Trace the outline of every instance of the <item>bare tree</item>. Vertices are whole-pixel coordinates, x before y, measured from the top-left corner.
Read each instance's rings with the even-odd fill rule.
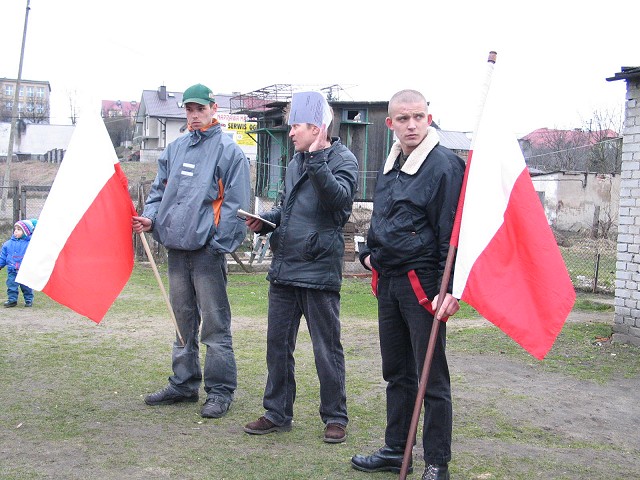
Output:
[[[585,125],[585,129],[589,134],[589,138],[591,146],[588,157],[588,171],[599,173],[620,173],[621,169],[621,159],[622,139],[621,134],[623,126],[623,118],[621,112],[595,111],[592,118]]]
[[[76,125],[78,118],[78,95],[76,90],[67,90],[67,96],[69,100],[70,114],[69,118],[72,125]]]
[[[520,140],[521,148],[529,166],[533,166],[546,171],[560,170],[565,171],[585,171],[597,173],[619,173],[621,166],[621,157],[622,139],[618,132],[622,132],[622,115],[608,112],[595,111],[592,118],[583,123],[583,127],[571,130],[551,129],[543,128],[535,131]]]

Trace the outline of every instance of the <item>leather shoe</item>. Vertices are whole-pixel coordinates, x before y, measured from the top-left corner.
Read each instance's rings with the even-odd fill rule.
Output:
[[[450,478],[447,464],[438,465],[434,464],[428,464],[425,469],[423,474],[420,480],[449,480]]]
[[[17,306],[17,301],[7,301],[3,304],[5,308],[8,308]]]
[[[347,436],[345,426],[337,423],[328,423],[325,428],[323,441],[326,443],[341,443],[345,441]]]
[[[373,454],[368,456],[360,455],[353,456],[351,460],[351,464],[354,469],[366,472],[390,471],[399,473],[402,468],[402,463],[404,455],[404,447],[390,447],[386,445]],[[411,474],[413,470],[412,463],[412,457],[407,472]]]
[[[246,433],[256,435],[261,435],[268,434],[274,432],[287,432],[291,431],[292,427],[291,422],[280,426],[275,424],[269,420],[264,416],[262,416],[256,420],[245,425],[243,429]]]
[[[163,405],[167,405],[182,402],[198,402],[198,394],[187,396],[175,390],[170,386],[168,386],[157,392],[147,395],[144,400],[146,404],[152,406]]]

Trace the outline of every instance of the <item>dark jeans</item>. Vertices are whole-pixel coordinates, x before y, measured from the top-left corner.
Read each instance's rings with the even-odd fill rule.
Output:
[[[172,360],[173,374],[169,379],[171,386],[178,391],[188,395],[197,393],[203,376],[200,365],[198,334],[200,330],[200,340],[206,347],[204,371],[204,388],[209,398],[218,395],[230,402],[233,398],[237,383],[237,368],[232,344],[231,323],[231,313],[226,289],[227,281],[227,267],[225,255],[207,247],[194,251],[168,250],[168,272],[170,288],[170,299],[175,315],[178,327],[185,342],[183,347],[177,336],[173,348]]]
[[[269,302],[267,344],[267,358],[268,376],[263,401],[266,418],[278,425],[290,423],[293,417],[293,408],[296,392],[294,351],[301,317],[305,316],[312,341],[316,368],[320,386],[320,403],[319,412],[323,423],[336,423],[346,426],[348,422],[346,400],[344,353],[340,338],[340,323],[339,319],[340,297],[339,292],[271,284],[269,291]]]
[[[405,448],[417,394],[419,375],[423,367],[432,326],[433,318],[418,302],[410,284],[408,277],[404,275],[395,277],[380,277],[378,285],[378,301],[379,329],[383,376],[387,384],[387,425],[385,435],[386,445]],[[439,330],[427,383],[424,404],[423,443],[425,463],[447,464],[451,458],[452,414],[450,379],[445,353],[446,335],[445,323],[440,323]]]

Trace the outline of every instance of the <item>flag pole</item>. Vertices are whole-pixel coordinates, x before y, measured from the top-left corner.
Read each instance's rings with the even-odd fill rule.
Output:
[[[180,332],[174,312],[171,305],[158,270],[151,251],[145,236],[144,232],[140,232],[139,235],[141,239],[143,245],[148,258],[150,262],[154,273],[157,280],[174,324],[177,335],[183,347],[185,344],[184,340]]]
[[[441,321],[434,315],[431,331],[417,393],[412,417],[408,434],[399,479],[405,480],[407,475],[412,456],[412,452],[418,424],[426,391],[426,386],[429,375],[439,329]],[[435,312],[440,310],[446,294],[453,267],[459,230],[459,225],[463,202],[459,201],[452,237],[449,248]],[[497,56],[496,52],[490,51],[488,59],[487,78],[483,85],[480,104],[474,137],[481,117],[489,87],[490,79]]]

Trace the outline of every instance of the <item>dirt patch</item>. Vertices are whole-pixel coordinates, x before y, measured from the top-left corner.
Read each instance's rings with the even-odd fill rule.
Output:
[[[637,400],[640,378],[612,378],[603,383],[579,380],[559,372],[549,372],[538,368],[534,359],[522,361],[500,353],[479,355],[451,352],[449,357],[454,399],[454,466],[456,458],[477,458],[494,465],[508,465],[509,472],[524,472],[512,478],[587,479],[621,479],[640,478],[639,439],[640,411]],[[64,441],[37,445],[24,443],[19,434],[21,426],[13,425],[5,430],[7,442],[0,450],[0,464],[9,465],[23,461],[25,448],[30,451],[39,473],[46,472],[45,478],[78,478],[71,473],[95,468],[97,458],[107,462],[110,448],[117,450],[120,444],[135,445],[136,451],[157,451],[159,433],[152,431],[174,428],[165,417],[175,410],[155,410],[146,409],[139,398],[115,396],[104,400],[115,410],[123,408],[137,411],[145,428],[111,421],[94,425],[104,452],[90,451],[87,446]],[[36,334],[56,330],[63,332],[73,328],[82,341],[97,341],[101,335],[122,336],[123,342],[141,345],[145,340],[170,339],[171,321],[146,318],[142,313],[132,323],[131,318],[112,317],[98,326],[63,309],[45,320],[37,309],[14,308],[0,315],[0,329],[27,329]],[[372,378],[378,378],[380,369],[374,327],[357,319],[344,319],[351,345],[371,352],[370,369]],[[354,417],[353,437],[343,450],[339,462],[345,468],[333,476],[315,477],[311,474],[308,478],[342,478],[365,479],[364,475],[348,468],[348,456],[362,451],[362,442],[376,441],[371,438],[357,440],[357,421]],[[111,478],[171,478],[171,472],[164,472],[160,465],[156,471],[138,471],[136,465],[114,465]],[[613,322],[612,312],[572,312],[568,322]],[[206,442],[211,435],[201,430],[201,421],[187,404],[178,411],[194,417],[192,427],[179,435],[202,436]],[[485,319],[456,319],[449,320],[448,329],[491,326]],[[242,441],[254,440],[243,437],[236,422],[228,425],[223,433],[228,442],[238,442],[242,452]],[[264,330],[264,324],[249,318],[235,318],[233,330]],[[372,388],[371,401],[375,408],[382,408],[376,398],[383,398],[384,385],[380,382]],[[490,479],[505,478],[484,471],[481,463],[473,476],[456,478]],[[519,442],[517,438],[521,432],[535,435],[537,441],[530,444]],[[457,429],[475,429],[482,433],[477,439],[472,435],[456,435]],[[527,477],[536,461],[543,465],[538,477]],[[512,438],[505,437],[503,423],[516,425]],[[239,392],[234,409],[240,409],[247,393]],[[38,406],[36,400],[34,414],[39,415],[51,406]],[[16,401],[29,392],[15,391]],[[57,461],[50,464],[51,451],[56,452]],[[379,474],[380,478],[396,478],[391,474]],[[417,448],[414,458],[421,459],[421,452]],[[103,431],[106,424],[111,424],[112,431]],[[281,437],[272,441],[276,450]],[[274,478],[267,475],[244,478]],[[159,324],[167,329],[158,332]],[[309,348],[301,342],[299,349]],[[576,471],[585,473],[576,477]],[[180,448],[177,443],[170,448]]]

